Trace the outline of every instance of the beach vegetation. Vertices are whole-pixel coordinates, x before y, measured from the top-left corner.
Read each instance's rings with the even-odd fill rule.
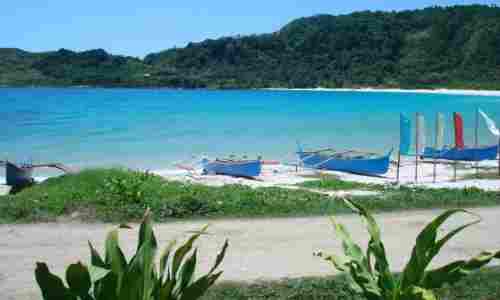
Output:
[[[341,180],[338,176],[334,175],[326,174],[321,174],[316,177],[319,180],[309,180],[299,184],[298,185],[303,187],[321,189],[334,191],[359,190],[365,190],[382,191],[391,187],[380,184],[374,184],[358,182]]]
[[[494,259],[500,259],[500,252],[490,252],[484,251],[469,260],[458,260],[432,270],[428,270],[429,265],[447,243],[458,234],[467,228],[480,222],[480,217],[466,210],[456,209],[445,211],[426,226],[418,235],[410,258],[401,275],[397,277],[391,271],[386,251],[381,236],[381,231],[374,217],[366,208],[354,201],[346,199],[346,204],[361,217],[366,225],[370,237],[366,251],[362,249],[353,239],[344,225],[338,223],[334,217],[331,218],[336,235],[341,239],[344,255],[320,253],[315,254],[332,264],[335,269],[348,274],[352,288],[360,293],[366,300],[406,300],[410,299],[421,300],[436,300],[437,297],[433,290],[455,283],[486,265]],[[442,226],[449,218],[460,213],[476,218],[471,221],[455,228],[439,238],[438,233],[442,230]]]
[[[125,300],[195,300],[201,297],[215,282],[223,272],[217,270],[225,255],[229,243],[226,241],[213,266],[206,274],[195,278],[198,258],[198,251],[194,246],[195,241],[206,232],[207,226],[203,227],[199,232],[195,233],[186,241],[176,248],[176,241],[171,241],[160,256],[159,265],[156,264],[158,245],[153,229],[149,212],[147,212],[140,226],[136,251],[128,262],[119,244],[118,235],[118,229],[113,230],[108,234],[105,244],[105,255],[101,256],[89,241],[91,260],[89,265],[85,265],[80,262],[70,265],[66,270],[66,286],[61,278],[51,273],[46,263],[37,263],[35,276],[44,300]]]
[[[257,300],[363,300],[362,295],[351,289],[348,277],[344,275],[336,275],[338,276],[310,277],[295,278],[271,281],[262,281],[246,283],[242,282],[220,282],[208,291],[202,300],[246,300],[250,299]],[[446,285],[441,288],[434,291],[440,300],[487,300],[500,299],[500,290],[498,284],[500,281],[500,267],[483,268],[466,277],[454,284]]]
[[[214,187],[199,184],[167,180],[157,175],[124,169],[90,169],[49,179],[12,195],[0,196],[0,223],[25,222],[42,222],[72,219],[86,221],[116,222],[141,220],[145,208],[152,208],[152,218],[158,221],[172,221],[184,219],[209,218],[267,217],[304,216],[317,216],[352,213],[338,198],[322,193],[314,192],[307,188],[301,189],[289,189],[282,187],[267,187],[257,188],[241,185],[229,185]],[[454,189],[428,189],[401,186],[397,188],[388,188],[376,195],[353,197],[355,201],[361,202],[369,209],[376,212],[418,209],[441,208],[456,208],[500,205],[500,193],[496,191],[484,191],[476,188]]]

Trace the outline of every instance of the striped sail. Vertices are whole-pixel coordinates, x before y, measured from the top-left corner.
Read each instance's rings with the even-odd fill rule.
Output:
[[[408,155],[410,151],[411,139],[411,123],[410,119],[405,116],[404,114],[400,114],[400,144],[399,146],[400,154],[404,155]]]
[[[417,121],[416,119],[417,124],[416,131],[417,129],[416,136],[417,141],[416,148],[416,153],[419,155],[423,154],[426,142],[425,125],[425,119],[423,114],[419,113],[417,113]]]
[[[444,147],[444,122],[444,115],[441,113],[437,113],[436,120],[436,130],[435,143],[434,147],[436,150],[441,149]]]

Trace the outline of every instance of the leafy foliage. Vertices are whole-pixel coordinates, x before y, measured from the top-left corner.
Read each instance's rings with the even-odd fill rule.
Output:
[[[318,300],[359,300],[363,299],[361,295],[354,292],[349,286],[349,282],[344,274],[337,276],[307,277],[280,280],[276,281],[261,281],[248,283],[238,282],[222,282],[211,288],[203,298],[203,300]],[[500,290],[498,283],[500,280],[500,268],[495,267],[480,270],[453,285],[446,286],[436,291],[440,300],[488,300],[499,299],[500,295]]]
[[[216,271],[223,259],[228,245],[226,241],[213,266],[208,273],[196,279],[194,278],[197,261],[197,249],[193,249],[194,242],[206,232],[207,226],[203,227],[201,231],[191,236],[186,242],[175,249],[175,241],[171,242],[161,254],[159,268],[156,267],[155,260],[158,246],[151,223],[149,212],[147,212],[140,227],[136,253],[128,263],[119,245],[118,238],[118,231],[114,230],[109,233],[105,245],[106,251],[103,259],[89,241],[91,256],[91,266],[86,266],[81,263],[71,264],[66,271],[66,287],[62,279],[51,273],[45,263],[38,263],[35,272],[36,281],[40,287],[44,300],[167,300],[194,300],[200,298],[222,273],[221,271]]]
[[[326,255],[320,252],[318,255],[330,262],[338,270],[349,274],[353,282],[352,286],[368,300],[433,300],[437,299],[432,289],[440,288],[447,284],[452,284],[469,275],[473,271],[481,268],[495,258],[500,259],[500,251],[495,253],[484,252],[468,260],[455,261],[437,269],[427,271],[429,264],[447,242],[463,230],[472,225],[477,224],[481,220],[476,220],[458,227],[438,239],[438,232],[441,226],[452,216],[458,213],[473,214],[463,209],[448,210],[436,218],[424,228],[418,236],[411,257],[400,278],[391,273],[384,245],[381,239],[380,229],[372,215],[362,206],[351,200],[345,202],[365,220],[370,239],[366,251],[363,251],[359,245],[355,243],[344,226],[338,223],[332,218],[336,234],[341,238],[345,256],[331,255]]]
[[[303,182],[298,185],[308,188],[313,188],[329,190],[337,191],[342,190],[354,190],[358,189],[363,190],[378,190],[380,191],[386,189],[386,187],[382,185],[376,184],[363,183],[350,181],[344,181],[333,175],[322,174],[319,176],[319,180],[314,180]]]
[[[120,222],[141,220],[145,208],[151,207],[154,219],[164,221],[190,218],[280,216],[296,216],[352,213],[341,201],[335,201],[329,196],[305,190],[294,190],[276,187],[256,188],[240,185],[229,185],[221,187],[214,187],[166,180],[160,176],[122,169],[88,169],[77,173],[49,179],[42,183],[26,189],[14,195],[0,196],[0,223],[48,221],[55,221],[60,217],[70,216],[87,221],[95,220]],[[500,191],[483,191],[477,188],[457,189],[430,189],[401,187],[385,189],[380,195],[374,196],[357,197],[368,208],[374,211],[387,211],[417,209],[484,206],[493,206],[500,205]],[[337,182],[335,186],[343,188],[351,183]]]
[[[363,86],[417,88],[467,88],[500,89],[500,8],[495,6],[471,5],[470,6],[434,7],[418,10],[395,12],[374,12],[364,11],[341,16],[321,15],[294,20],[276,32],[269,34],[229,37],[189,44],[182,48],[175,48],[148,55],[142,60],[135,58],[111,55],[100,49],[76,53],[65,49],[53,52],[35,54],[16,49],[0,49],[0,85],[33,84],[129,86],[158,86],[196,88],[251,88],[280,87],[298,88],[305,87],[356,87]]]

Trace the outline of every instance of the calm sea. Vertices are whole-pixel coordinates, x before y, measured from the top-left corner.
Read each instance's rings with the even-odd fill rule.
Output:
[[[191,91],[162,89],[20,88],[0,88],[0,161],[5,158],[15,161],[32,160],[36,162],[60,162],[78,167],[122,165],[135,168],[158,169],[172,168],[172,162],[189,159],[194,155],[223,156],[232,154],[254,156],[261,155],[269,159],[291,159],[298,140],[310,147],[332,146],[337,149],[360,149],[385,152],[399,143],[399,113],[404,112],[411,116],[416,112],[423,112],[427,119],[427,130],[430,141],[434,125],[435,112],[444,112],[449,122],[445,137],[450,143],[452,138],[451,115],[454,111],[464,113],[466,142],[473,143],[475,108],[479,107],[496,120],[500,120],[500,97],[418,94],[309,91],[215,91],[199,90]],[[489,133],[481,119],[479,132],[481,144],[495,143],[495,138]]]

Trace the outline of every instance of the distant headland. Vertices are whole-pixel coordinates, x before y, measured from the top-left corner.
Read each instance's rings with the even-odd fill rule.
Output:
[[[446,89],[500,90],[500,8],[495,6],[472,5],[468,6],[434,7],[418,10],[395,12],[374,12],[366,11],[337,16],[320,15],[294,20],[275,33],[222,38],[189,44],[185,47],[166,50],[139,58],[110,54],[101,49],[78,52],[65,49],[50,52],[34,53],[14,48],[0,48],[0,86],[79,86],[134,87],[209,88],[217,89],[248,88],[347,88]]]

